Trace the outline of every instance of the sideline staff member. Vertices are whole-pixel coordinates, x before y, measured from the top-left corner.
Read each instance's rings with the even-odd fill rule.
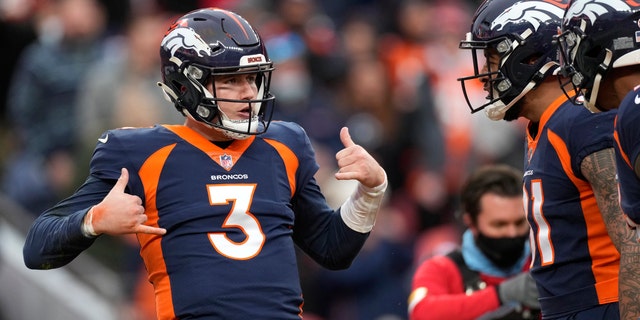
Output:
[[[505,165],[482,167],[470,176],[461,191],[462,219],[468,228],[463,235],[461,248],[452,252],[445,256],[437,256],[423,262],[414,274],[411,295],[409,299],[409,311],[410,319],[474,320],[484,315],[485,319],[537,319],[539,305],[536,285],[527,271],[530,263],[530,254],[528,241],[529,227],[522,203],[522,173],[515,169]]]

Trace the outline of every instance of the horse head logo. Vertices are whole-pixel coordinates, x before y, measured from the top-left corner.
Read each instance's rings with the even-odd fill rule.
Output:
[[[566,14],[564,23],[568,22],[567,20],[574,17],[585,16],[593,26],[598,17],[610,11],[630,11],[631,8],[627,1],[619,0],[598,1],[590,0],[579,0],[572,3]],[[635,3],[636,7],[640,4]]]
[[[561,19],[564,13],[564,8],[544,1],[529,1],[525,2],[519,2],[501,14],[492,22],[491,29],[499,31],[512,23],[515,23],[524,20],[528,22],[533,26],[534,30],[538,29],[542,23],[552,20],[557,20]]]
[[[171,55],[170,61],[172,61],[179,66],[182,64],[181,60],[175,56],[176,51],[180,49],[193,50],[198,56],[202,57],[211,55],[212,51],[209,45],[192,29],[188,27],[184,28],[175,28],[168,34],[164,38],[161,45],[170,49]]]

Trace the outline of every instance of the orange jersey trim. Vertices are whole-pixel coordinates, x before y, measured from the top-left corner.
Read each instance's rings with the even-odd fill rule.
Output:
[[[143,234],[137,234],[141,249],[141,255],[147,268],[149,281],[154,285],[156,300],[156,311],[159,319],[174,319],[175,315],[172,300],[171,289],[169,279],[166,275],[167,271],[163,256],[161,245],[161,236],[157,235]],[[156,204],[156,194],[161,172],[166,160],[176,144],[172,144],[159,149],[146,160],[138,173],[144,189],[145,195],[145,213],[148,219],[146,224],[151,226],[158,227],[159,216]]]
[[[255,135],[243,140],[235,140],[231,145],[224,149],[219,147],[192,129],[182,125],[165,125],[164,127],[168,129],[183,139],[209,156],[210,158],[228,171],[234,166],[226,167],[222,165],[220,157],[225,154],[230,155],[236,162],[255,139]]]
[[[614,130],[613,135],[615,141],[618,147],[618,150],[621,156],[627,165],[631,168],[633,168],[633,166],[627,154],[622,149],[617,130]],[[617,127],[617,118],[618,120],[617,114],[614,121],[614,128]]]
[[[299,162],[297,156],[285,145],[275,140],[269,139],[264,139],[264,141],[274,147],[282,159],[283,159],[286,170],[291,192],[291,198],[295,194],[296,184],[295,174],[299,166]]]
[[[542,133],[539,131],[544,129],[549,119],[555,112],[564,102],[568,100],[566,96],[562,94],[555,99],[542,114],[540,119],[538,128],[538,132],[536,132],[535,138],[532,137],[529,129],[526,130],[527,136],[527,148],[528,146],[527,155],[528,162],[532,157],[537,147],[538,142]],[[532,126],[530,122],[528,127]]]

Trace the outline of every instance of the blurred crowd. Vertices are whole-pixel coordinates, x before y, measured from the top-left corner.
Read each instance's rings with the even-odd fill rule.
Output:
[[[318,160],[322,167],[317,177],[330,202],[339,207],[350,184],[334,180],[334,155],[340,148],[339,127],[348,126],[354,141],[373,153],[387,171],[390,184],[388,200],[364,249],[349,270],[327,272],[300,254],[306,319],[406,319],[411,274],[421,261],[459,246],[461,227],[456,219],[459,187],[471,170],[488,163],[507,163],[519,168],[524,144],[520,122],[489,122],[486,117],[471,116],[456,78],[473,73],[469,51],[457,49],[467,30],[475,1],[469,0],[144,0],[1,0],[0,5],[0,34],[5,58],[0,61],[0,155],[2,191],[36,216],[73,190],[86,175],[87,163],[97,139],[105,129],[127,126],[148,126],[158,123],[182,123],[182,116],[165,100],[156,84],[160,79],[158,43],[173,17],[199,7],[221,7],[240,13],[259,31],[276,66],[271,89],[277,99],[275,119],[299,122],[304,127],[316,146]],[[134,239],[114,239],[93,251],[122,275],[127,300],[132,300],[131,319],[152,319],[153,308],[149,301],[150,284],[140,277],[142,266]],[[481,100],[485,97],[480,83],[469,96]]]

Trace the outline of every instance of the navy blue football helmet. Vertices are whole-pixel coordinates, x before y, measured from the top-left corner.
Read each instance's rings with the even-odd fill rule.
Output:
[[[161,43],[160,51],[163,82],[158,83],[165,95],[181,113],[222,131],[229,137],[236,139],[244,139],[252,135],[265,133],[270,123],[276,98],[269,92],[273,63],[269,60],[265,46],[259,35],[245,19],[233,12],[214,8],[207,8],[190,12],[177,19],[166,33]],[[243,100],[223,99],[216,97],[215,86],[212,93],[204,86],[215,76],[247,74],[257,73],[258,96],[252,100]],[[229,119],[217,106],[219,101],[248,104],[251,108],[251,118],[245,121]]]
[[[460,42],[459,48],[472,50],[474,75],[460,78],[462,89],[472,114],[484,109],[490,119],[497,120],[505,119],[505,113],[513,106],[528,92],[534,88],[548,76],[556,73],[559,66],[557,48],[553,43],[553,37],[557,35],[568,0],[547,1],[539,0],[485,0],[475,12],[471,28],[465,39]],[[468,95],[466,81],[483,81],[488,94],[487,102],[479,106],[474,106]],[[490,52],[499,54],[498,70],[491,70],[490,64],[486,63],[487,70],[483,70],[479,57],[487,57]]]
[[[640,64],[640,3],[634,1],[614,0],[573,0],[569,5],[565,13],[558,41],[562,55],[561,64],[561,73],[569,78],[575,90],[581,92],[584,97],[586,106],[592,109],[596,107],[596,101],[602,79],[607,72],[612,69],[636,64]]]

